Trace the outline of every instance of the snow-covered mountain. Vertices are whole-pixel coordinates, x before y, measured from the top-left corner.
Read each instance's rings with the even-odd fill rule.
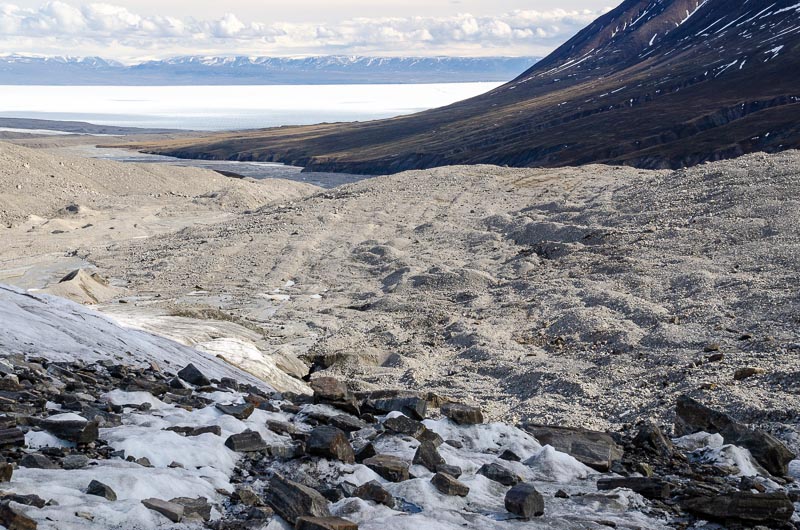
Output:
[[[97,57],[76,58],[64,57],[41,58],[13,55],[0,58],[0,84],[26,85],[31,84],[68,85],[186,85],[201,84],[210,85],[265,84],[342,84],[507,81],[529,68],[537,59],[530,57],[493,57],[481,58],[459,57],[400,57],[324,56],[302,58],[186,56],[127,65]]]

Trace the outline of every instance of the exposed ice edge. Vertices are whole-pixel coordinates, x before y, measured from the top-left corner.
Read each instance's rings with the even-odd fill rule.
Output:
[[[265,381],[213,355],[143,331],[124,327],[108,317],[88,308],[64,299],[44,294],[32,294],[16,287],[0,284],[0,356],[13,355],[26,355],[46,358],[51,361],[64,362],[79,360],[89,363],[109,359],[124,364],[136,366],[153,362],[162,368],[176,371],[191,362],[208,376],[214,378],[230,377],[271,391],[275,389]],[[262,370],[260,375],[268,375],[267,370]]]

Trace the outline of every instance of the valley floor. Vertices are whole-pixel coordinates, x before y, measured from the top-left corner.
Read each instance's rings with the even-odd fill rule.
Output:
[[[191,170],[148,177],[155,190],[138,190],[135,176],[122,181],[132,188],[124,194],[98,188],[104,172],[55,196],[37,173],[2,190],[0,204],[7,204],[9,227],[0,229],[3,245],[0,281],[88,301],[118,321],[224,356],[230,351],[235,365],[302,393],[307,372],[345,379],[353,392],[401,387],[436,394],[480,406],[490,420],[617,430],[647,418],[671,425],[677,397],[684,394],[775,433],[794,450],[800,449],[800,301],[798,287],[800,275],[800,151],[774,155],[755,155],[674,172],[600,166],[541,170],[486,166],[452,167],[380,177],[327,190],[280,181],[192,184],[180,180],[204,178]],[[44,152],[4,146],[7,155],[46,173],[59,162]],[[63,286],[56,283],[65,272],[83,267],[112,281]],[[31,184],[29,203],[14,200]],[[268,368],[251,359],[260,355],[271,360]]]
[[[440,392],[483,405],[492,418],[603,428],[620,425],[645,414],[668,419],[675,395],[687,392],[719,404],[753,422],[792,420],[800,407],[795,380],[799,369],[798,220],[799,153],[756,155],[675,172],[656,172],[600,166],[551,170],[506,169],[488,166],[454,167],[377,178],[327,191],[275,180],[254,182],[245,197],[239,188],[206,193],[154,193],[112,201],[63,198],[63,206],[80,202],[80,211],[30,219],[4,231],[2,279],[29,288],[43,287],[79,265],[88,266],[127,290],[134,303],[105,309],[133,321],[138,313],[173,314],[214,309],[257,330],[258,346],[269,352],[281,352],[350,379],[364,390],[393,384]],[[733,378],[737,370],[752,367],[765,372],[740,382]],[[36,206],[48,203],[46,190],[34,191]],[[124,184],[136,187],[133,175]]]

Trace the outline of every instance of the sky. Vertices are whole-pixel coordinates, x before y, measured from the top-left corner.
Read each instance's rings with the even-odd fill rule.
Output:
[[[0,0],[0,54],[98,56],[128,63],[181,55],[307,56],[311,55],[438,56],[544,56],[614,5],[607,0],[226,0],[110,0],[106,2],[71,0]]]

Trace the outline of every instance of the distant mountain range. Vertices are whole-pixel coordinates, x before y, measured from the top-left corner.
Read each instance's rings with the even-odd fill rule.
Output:
[[[488,57],[484,58],[454,57],[401,57],[325,56],[302,58],[247,57],[210,57],[188,56],[128,65],[96,57],[80,58],[51,57],[42,58],[13,55],[0,58],[0,84],[14,85],[213,85],[302,84],[442,83],[447,82],[503,82],[513,79],[538,59],[531,57]]]
[[[755,152],[800,148],[800,5],[797,0],[628,0],[601,17],[515,80],[479,97],[413,115],[372,122],[312,126],[231,133],[150,147],[150,151],[186,157],[281,161],[316,170],[373,174],[454,164],[486,163],[516,166],[563,166],[598,162],[652,168],[674,168]]]

